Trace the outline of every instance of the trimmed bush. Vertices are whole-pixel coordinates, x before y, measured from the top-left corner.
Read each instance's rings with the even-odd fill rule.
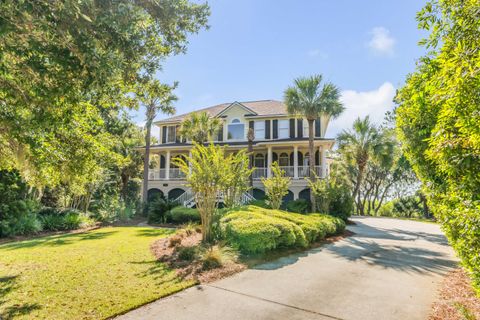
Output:
[[[309,212],[310,208],[310,203],[308,200],[304,199],[299,199],[297,200],[289,201],[286,206],[286,211],[303,214]]]
[[[221,220],[221,226],[223,235],[229,244],[246,254],[255,253],[259,253],[284,247],[305,247],[314,241],[322,239],[327,235],[331,235],[341,231],[345,228],[345,223],[341,219],[326,215],[318,214],[304,215],[277,210],[266,209],[254,206],[246,206],[225,215]]]
[[[200,215],[197,209],[187,208],[182,206],[178,206],[172,209],[171,209],[169,214],[169,218],[173,223],[180,224],[192,222],[200,222],[201,220]]]

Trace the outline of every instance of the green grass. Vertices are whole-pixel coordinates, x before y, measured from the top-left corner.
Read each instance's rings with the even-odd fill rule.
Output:
[[[58,235],[0,245],[0,319],[103,319],[126,311],[193,285],[193,281],[183,281],[163,264],[156,261],[150,251],[149,246],[154,240],[172,234],[171,230],[134,227],[110,227],[79,234]]]

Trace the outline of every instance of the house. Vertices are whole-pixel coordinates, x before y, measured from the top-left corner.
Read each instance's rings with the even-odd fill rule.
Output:
[[[214,140],[214,144],[228,145],[228,150],[234,151],[248,148],[247,134],[250,127],[254,130],[255,136],[253,147],[254,152],[253,197],[259,199],[264,197],[264,188],[260,178],[271,176],[271,163],[277,160],[280,166],[292,180],[286,200],[302,198],[309,199],[310,193],[306,179],[309,171],[308,134],[308,125],[305,119],[294,118],[288,114],[286,107],[282,102],[273,100],[261,100],[241,102],[225,103],[195,111],[206,112],[212,117],[216,117],[224,120],[222,128]],[[151,158],[156,160],[156,167],[149,171],[149,194],[160,193],[171,199],[176,199],[186,205],[194,199],[186,186],[185,175],[176,167],[172,163],[171,159],[175,157],[187,157],[193,145],[179,136],[179,131],[182,121],[191,114],[183,114],[153,123],[160,128],[159,143],[151,146]],[[327,177],[330,167],[325,153],[333,147],[334,139],[325,138],[325,134],[330,118],[324,117],[315,120],[315,166],[318,177]]]

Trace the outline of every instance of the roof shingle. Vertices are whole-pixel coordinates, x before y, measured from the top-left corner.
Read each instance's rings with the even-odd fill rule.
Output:
[[[281,101],[271,100],[260,100],[256,101],[237,102],[250,109],[260,116],[276,115],[287,114],[287,110],[285,105]],[[168,122],[174,122],[181,121],[189,115],[196,112],[206,112],[209,116],[214,117],[219,114],[233,103],[236,103],[234,102],[230,103],[224,103],[191,112],[183,114],[168,118],[163,120],[157,121],[157,123]]]

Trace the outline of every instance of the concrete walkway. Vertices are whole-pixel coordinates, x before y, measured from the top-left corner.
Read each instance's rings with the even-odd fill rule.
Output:
[[[212,284],[197,286],[137,309],[118,318],[123,320],[132,319],[186,319],[205,320],[222,319],[226,320],[241,319],[370,319],[378,320],[397,319],[426,319],[443,275],[457,265],[457,260],[437,224],[382,218],[358,218],[353,218],[356,224],[348,227],[355,235],[337,242],[261,265]]]

